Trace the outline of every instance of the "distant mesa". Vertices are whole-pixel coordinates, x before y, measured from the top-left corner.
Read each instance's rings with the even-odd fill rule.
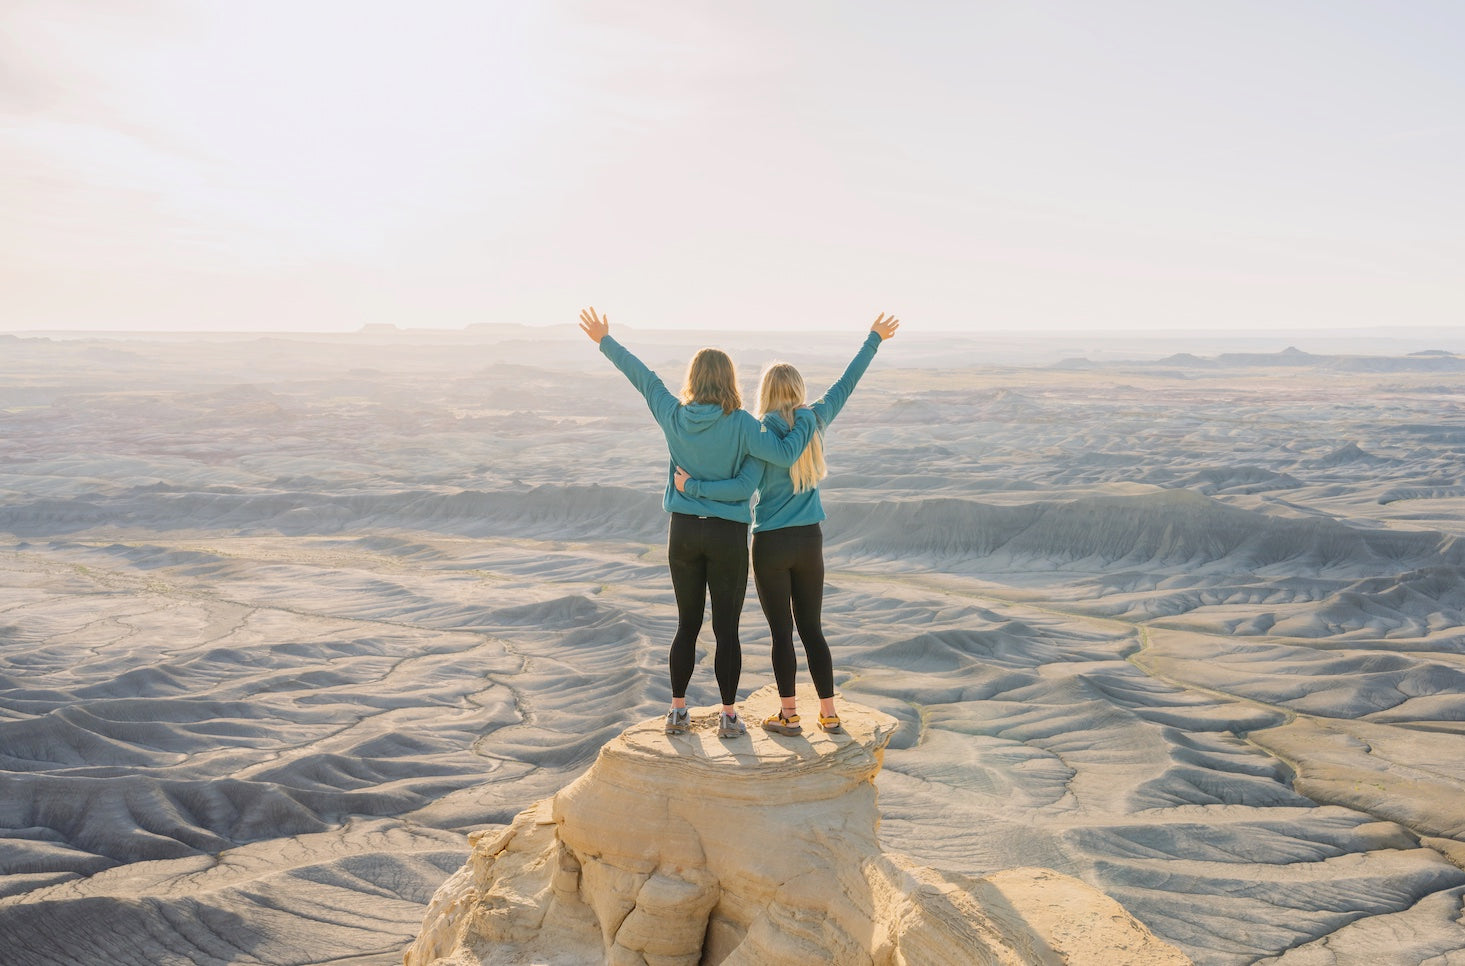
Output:
[[[1001,963],[1058,962],[1156,965],[1189,963],[1178,950],[1157,938],[1112,899],[1080,881],[1043,868],[1008,869],[979,879],[920,867],[879,847],[875,779],[896,720],[872,709],[845,702],[840,708],[847,734],[832,737],[812,729],[798,738],[777,738],[752,727],[748,736],[724,742],[715,736],[716,708],[694,708],[691,733],[668,738],[658,718],[633,726],[604,746],[591,770],[560,792],[520,813],[508,828],[474,835],[469,860],[434,895],[419,935],[404,955],[405,966],[470,966],[481,963],[746,964]],[[777,692],[768,686],[748,698],[743,712],[750,723],[775,711]]]
[[[1180,352],[1155,360],[1123,360],[1099,364],[1085,358],[1067,358],[1049,367],[1064,370],[1089,370],[1114,367],[1151,369],[1168,368],[1180,370],[1231,368],[1293,368],[1302,367],[1343,372],[1378,373],[1401,372],[1465,372],[1465,357],[1441,350],[1430,350],[1398,356],[1366,355],[1322,355],[1310,353],[1295,346],[1289,346],[1278,352],[1226,352],[1213,357],[1202,357],[1189,352]]]
[[[1218,364],[1216,360],[1203,358],[1188,352],[1179,352],[1157,361],[1156,365],[1168,365],[1195,368],[1215,368]]]
[[[1313,355],[1292,346],[1274,353],[1248,352],[1229,352],[1212,358],[1202,357],[1189,352],[1179,352],[1160,359],[1148,360],[1123,360],[1106,363],[1096,362],[1084,357],[1070,357],[1053,364],[1049,368],[1064,370],[1091,370],[1113,367],[1172,367],[1186,369],[1213,369],[1221,367],[1264,367],[1317,365],[1331,357]]]
[[[358,331],[363,334],[394,334],[402,331],[397,325],[390,323],[364,323]]]
[[[1433,372],[1454,373],[1465,372],[1465,358],[1449,354],[1417,355],[1390,357],[1384,356],[1344,356],[1322,357],[1328,360],[1328,367],[1337,371],[1372,373],[1412,372]]]
[[[1218,363],[1228,366],[1253,366],[1257,367],[1276,366],[1301,366],[1317,364],[1328,358],[1314,355],[1303,351],[1294,346],[1289,346],[1279,353],[1223,353],[1217,357]]]

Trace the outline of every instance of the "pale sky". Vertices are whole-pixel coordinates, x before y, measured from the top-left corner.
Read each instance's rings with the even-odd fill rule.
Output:
[[[365,323],[452,328],[475,322],[570,323],[585,304],[638,327],[846,328],[888,311],[927,331],[1337,328],[1465,324],[1465,2],[1113,0],[510,2],[490,0],[6,0],[0,7],[0,329],[352,330]]]

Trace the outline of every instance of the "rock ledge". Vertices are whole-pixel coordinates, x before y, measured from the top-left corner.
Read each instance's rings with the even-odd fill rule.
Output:
[[[605,746],[589,771],[556,795],[522,812],[508,828],[475,836],[469,861],[434,895],[419,936],[404,956],[407,966],[609,963],[617,966],[837,964],[1182,964],[1190,960],[1152,934],[1110,898],[1079,881],[1045,869],[1013,869],[978,879],[919,867],[878,847],[875,778],[896,720],[880,712],[845,702],[840,707],[847,734],[825,735],[807,718],[803,737],[767,735],[755,724],[777,707],[772,687],[752,694],[742,708],[751,728],[748,737],[724,742],[715,736],[716,709],[694,709],[691,733],[668,738],[659,718],[633,726]],[[801,708],[815,708],[815,695],[800,693]]]

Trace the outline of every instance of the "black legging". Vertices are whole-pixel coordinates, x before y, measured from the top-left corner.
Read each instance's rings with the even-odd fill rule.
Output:
[[[821,627],[824,568],[821,526],[817,524],[756,532],[753,537],[752,554],[757,594],[771,630],[773,668],[780,697],[795,696],[797,663],[793,645],[793,632],[796,625],[805,653],[810,673],[820,698],[832,698],[834,693],[831,653]]]
[[[669,527],[668,560],[678,611],[678,627],[671,646],[669,662],[673,697],[684,698],[694,669],[696,641],[702,625],[709,591],[711,596],[713,629],[716,642],[714,666],[723,705],[735,705],[741,669],[741,652],[738,636],[739,620],[745,598],[749,565],[746,523],[673,513]]]

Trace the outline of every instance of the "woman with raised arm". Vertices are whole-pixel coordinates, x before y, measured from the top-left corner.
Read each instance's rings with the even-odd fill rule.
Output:
[[[821,521],[825,518],[817,484],[827,473],[823,449],[823,432],[839,413],[883,341],[893,336],[900,322],[881,313],[862,346],[839,380],[810,407],[819,429],[789,468],[759,459],[748,459],[736,477],[711,481],[679,464],[674,480],[682,494],[699,499],[736,500],[760,493],[754,510],[752,557],[757,594],[771,630],[773,667],[781,702],[781,709],[762,723],[766,731],[791,736],[803,732],[796,706],[796,660],[792,637],[796,625],[820,702],[819,727],[826,732],[839,733],[842,729],[835,707],[832,659],[821,625],[824,570]],[[791,439],[806,398],[805,381],[794,366],[775,362],[764,371],[760,384],[758,412],[764,426],[773,433]]]
[[[680,398],[671,394],[659,377],[609,335],[609,321],[590,308],[581,313],[580,327],[642,394],[667,443],[670,457],[662,506],[669,512],[668,560],[678,612],[678,625],[669,655],[672,701],[665,728],[668,734],[683,734],[691,727],[685,697],[695,662],[695,648],[710,593],[716,646],[714,666],[722,703],[717,736],[731,739],[747,733],[734,704],[742,665],[738,629],[748,578],[749,489],[739,498],[698,497],[682,493],[674,484],[674,471],[679,465],[712,480],[732,476],[750,456],[774,466],[789,467],[805,448],[815,428],[814,416],[806,410],[790,420],[786,433],[768,433],[754,416],[743,409],[734,366],[724,351],[702,348],[689,363]]]

